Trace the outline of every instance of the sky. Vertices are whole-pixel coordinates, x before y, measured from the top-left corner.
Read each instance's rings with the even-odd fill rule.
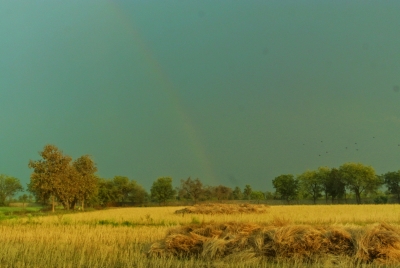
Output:
[[[337,167],[347,162],[359,162],[373,167],[378,174],[400,170],[400,38],[399,1],[296,1],[268,0],[233,1],[89,0],[72,0],[12,1],[0,0],[0,173],[18,178],[26,186],[32,171],[28,167],[29,160],[40,160],[39,153],[46,144],[55,144],[63,153],[75,158],[89,153],[97,164],[99,177],[110,178],[119,175],[134,179],[148,190],[158,177],[170,176],[177,187],[181,179],[198,178],[206,185],[244,186],[249,183],[254,190],[273,191],[272,180],[282,174],[297,174],[323,166]]]

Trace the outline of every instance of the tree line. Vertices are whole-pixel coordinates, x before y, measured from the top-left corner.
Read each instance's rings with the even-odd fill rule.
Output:
[[[281,175],[275,178],[272,182],[276,192],[277,199],[281,199],[289,203],[293,200],[301,198],[311,198],[314,204],[319,198],[324,197],[326,202],[330,199],[331,203],[346,198],[349,193],[354,195],[357,205],[362,203],[362,197],[371,194],[377,194],[379,190],[382,186],[386,186],[387,190],[387,194],[391,194],[395,196],[400,204],[400,171],[388,172],[381,175],[377,175],[373,167],[357,163],[353,163],[349,162],[344,164],[337,168],[320,167],[316,170],[308,170],[297,176],[290,174]],[[382,194],[374,203],[387,203],[387,197]]]
[[[51,204],[51,208],[54,212],[56,204],[61,204],[66,210],[75,209],[78,204],[80,209],[84,209],[85,205],[98,206],[118,205],[129,203],[133,205],[142,205],[148,202],[156,202],[163,206],[168,201],[174,200],[181,201],[191,201],[195,203],[208,200],[237,200],[244,199],[261,200],[265,198],[264,193],[260,191],[253,191],[250,185],[246,185],[243,191],[238,187],[233,189],[224,185],[212,186],[205,186],[198,178],[193,180],[190,178],[182,180],[179,187],[173,188],[171,177],[161,177],[154,181],[149,193],[140,185],[136,181],[124,176],[116,176],[111,179],[100,178],[96,173],[97,169],[96,165],[89,155],[84,155],[74,160],[70,156],[66,155],[54,145],[46,145],[40,153],[41,159],[29,161],[28,166],[32,171],[27,189],[32,195],[21,195],[18,201],[25,202],[30,201],[34,198],[38,202],[45,204]],[[6,204],[6,199],[10,200],[17,193],[24,190],[18,179],[4,175],[0,175],[0,206]]]
[[[93,206],[103,206],[127,204],[134,205],[143,205],[149,202],[156,202],[160,205],[164,205],[169,201],[189,201],[195,203],[202,201],[244,200],[254,200],[258,202],[267,199],[275,199],[282,200],[288,203],[300,199],[311,199],[314,204],[322,198],[333,203],[345,199],[351,194],[355,197],[357,203],[361,204],[361,198],[369,194],[376,194],[382,186],[386,186],[388,194],[394,194],[400,204],[400,171],[386,173],[378,176],[372,167],[357,163],[346,163],[338,168],[319,167],[315,170],[308,170],[299,175],[285,174],[276,177],[272,181],[275,192],[254,191],[250,185],[245,185],[243,190],[237,186],[232,188],[223,185],[213,186],[204,185],[199,178],[194,179],[190,178],[180,180],[179,186],[174,188],[172,177],[161,177],[154,181],[149,193],[140,185],[136,181],[124,176],[116,176],[110,179],[101,178],[96,174],[97,166],[88,154],[74,160],[53,145],[46,145],[40,154],[41,160],[30,160],[28,165],[32,170],[27,189],[32,195],[23,195],[19,197],[20,202],[32,201],[33,196],[38,203],[50,204],[54,212],[56,203],[61,204],[66,210],[75,209],[77,205],[83,210],[86,205]],[[6,204],[6,199],[10,200],[17,193],[24,190],[18,179],[4,175],[0,175],[0,206]],[[381,196],[378,202],[385,203],[385,196]]]

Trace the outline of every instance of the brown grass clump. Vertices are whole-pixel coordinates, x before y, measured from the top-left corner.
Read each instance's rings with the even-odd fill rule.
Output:
[[[368,229],[350,227],[297,225],[263,225],[251,223],[244,223],[230,222],[228,223],[205,223],[197,225],[190,225],[171,229],[164,241],[154,243],[149,252],[149,255],[195,256],[204,259],[235,259],[247,256],[254,260],[260,261],[264,258],[269,259],[286,259],[310,262],[329,256],[333,257],[340,256],[364,263],[376,262],[387,264],[400,263],[400,233],[398,229],[385,223]]]
[[[260,204],[219,204],[211,203],[209,204],[200,204],[190,207],[175,211],[175,214],[206,214],[210,215],[221,214],[238,214],[259,213],[263,213],[267,212],[268,206]]]

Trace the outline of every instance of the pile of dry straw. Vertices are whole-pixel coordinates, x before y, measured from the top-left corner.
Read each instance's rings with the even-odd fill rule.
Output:
[[[327,256],[342,256],[354,259],[354,261],[366,263],[375,262],[390,264],[400,263],[400,230],[385,223],[370,227],[354,227],[295,225],[285,224],[279,226],[279,222],[263,226],[258,224],[233,222],[227,223],[206,223],[177,227],[170,230],[165,239],[152,245],[149,251],[150,256],[175,256],[188,257],[193,256],[213,260],[220,259],[229,260],[260,260],[264,258],[275,260],[289,258],[293,260],[312,262]]]
[[[242,214],[251,213],[263,213],[267,212],[268,206],[264,205],[248,204],[238,204],[240,205],[232,204],[216,204],[211,203],[209,204],[201,204],[175,211],[176,214],[186,214],[184,213],[193,214],[207,214],[211,215],[220,214],[237,214],[244,213]]]

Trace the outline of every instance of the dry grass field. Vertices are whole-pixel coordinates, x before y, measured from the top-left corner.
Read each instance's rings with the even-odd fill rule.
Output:
[[[211,214],[175,214],[184,207],[122,208],[71,214],[59,214],[52,216],[33,216],[29,215],[0,221],[0,267],[398,267],[400,258],[400,236],[397,228],[400,226],[400,205],[336,205],[334,206],[274,206],[266,208],[265,213]],[[323,235],[333,233],[335,229],[341,238],[348,236],[343,243],[354,237],[358,237],[357,259],[351,254],[335,255],[321,249],[325,254],[319,254],[319,249],[312,249],[313,258],[303,258],[310,253],[296,254],[295,247],[309,247]],[[200,243],[196,254],[156,254],[157,250],[162,253],[168,253],[167,247],[172,235],[189,236],[191,232],[208,238]],[[267,245],[266,238],[272,234],[276,237],[287,237],[279,243],[279,253],[284,255],[272,258],[264,257],[245,247],[239,253],[240,245],[251,244],[254,250],[259,245]],[[235,254],[226,254],[222,234],[235,245]],[[206,247],[212,239],[219,246]],[[203,233],[207,225],[211,231],[208,236]],[[190,247],[186,240],[182,242],[182,248]],[[238,241],[239,238],[254,242]],[[379,257],[369,258],[371,254]]]

